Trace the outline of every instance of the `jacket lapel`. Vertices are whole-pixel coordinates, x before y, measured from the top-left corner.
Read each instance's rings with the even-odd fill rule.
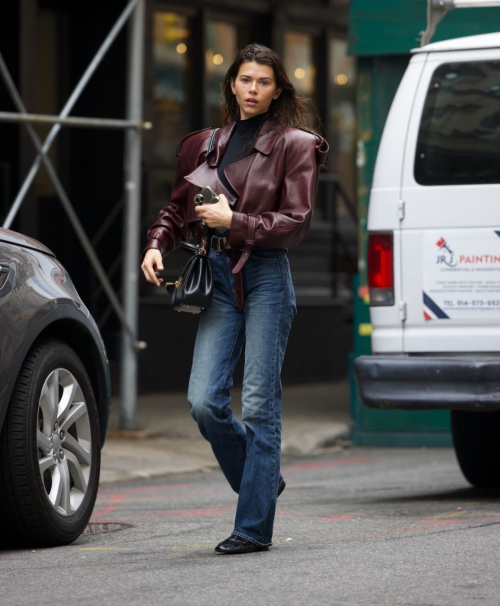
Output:
[[[258,151],[266,155],[270,154],[274,146],[276,141],[283,130],[282,126],[270,120],[266,120],[262,126],[253,147]]]
[[[217,171],[216,167],[210,167],[206,161],[192,172],[183,178],[200,189],[209,185],[216,193],[223,193],[227,198],[230,205],[234,205],[235,201],[236,201],[234,195],[229,192],[224,186],[218,177]]]
[[[234,190],[240,198],[245,188],[249,172],[258,154],[255,153],[227,166],[224,171],[226,177]],[[256,151],[265,155],[270,154],[281,131],[281,128],[270,120],[266,120],[263,124],[254,143],[253,147]]]
[[[234,191],[240,197],[245,185],[248,173],[256,157],[255,153],[227,166],[224,170],[224,173]]]
[[[253,145],[254,149],[266,155],[270,154],[278,137],[282,130],[281,126],[269,120],[265,120],[259,132],[256,140]],[[230,139],[233,133],[236,123],[233,122],[221,128],[216,138],[214,149],[207,157],[207,164],[212,167],[218,166],[225,152]]]
[[[232,206],[235,202],[235,198],[223,185],[218,177],[216,169],[223,157],[235,126],[235,121],[221,128],[216,138],[215,146],[211,153],[207,156],[207,160],[191,173],[185,177],[186,180],[200,188],[210,185],[215,191],[223,192]],[[224,172],[231,186],[239,197],[241,196],[251,167],[256,158],[257,154],[253,154],[226,167]],[[265,155],[270,154],[280,133],[283,128],[267,119],[262,126],[253,147],[256,151]]]

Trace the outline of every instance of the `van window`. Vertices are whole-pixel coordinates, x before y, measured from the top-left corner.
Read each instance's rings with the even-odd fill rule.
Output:
[[[416,181],[423,185],[483,184],[500,183],[500,60],[442,64],[434,72],[426,98],[420,125],[416,153],[414,171]]]

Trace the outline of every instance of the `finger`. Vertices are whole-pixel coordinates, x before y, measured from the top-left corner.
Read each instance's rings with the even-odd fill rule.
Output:
[[[146,279],[148,282],[156,284],[158,287],[160,284],[160,282],[156,275],[151,263],[150,262],[146,262],[144,263],[145,267],[144,271]]]

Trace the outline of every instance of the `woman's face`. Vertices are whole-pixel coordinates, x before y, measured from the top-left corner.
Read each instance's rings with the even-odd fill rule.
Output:
[[[240,117],[244,120],[263,113],[267,112],[273,99],[277,99],[281,91],[277,87],[274,74],[272,67],[254,62],[245,62],[240,67],[236,79],[231,82],[232,91],[235,96],[240,109]]]

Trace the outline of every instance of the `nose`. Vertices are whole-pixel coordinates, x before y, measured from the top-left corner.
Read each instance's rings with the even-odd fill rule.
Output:
[[[254,80],[251,84],[249,91],[249,92],[254,93],[258,92],[257,91],[257,84]]]

